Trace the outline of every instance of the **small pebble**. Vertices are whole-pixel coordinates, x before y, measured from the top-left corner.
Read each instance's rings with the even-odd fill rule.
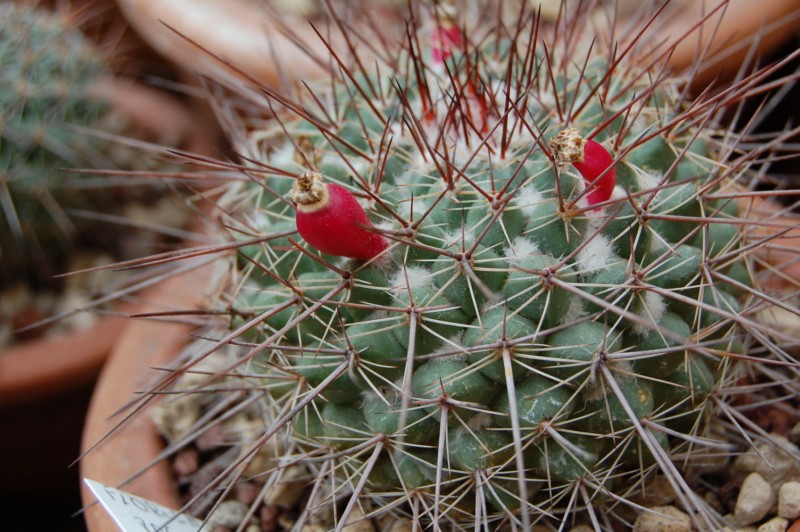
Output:
[[[213,482],[219,474],[220,475],[226,468],[219,462],[213,461],[204,464],[195,474],[190,477],[191,479],[188,487],[187,494],[189,497],[193,497],[207,490],[207,486]]]
[[[414,529],[413,524],[410,520],[403,518],[396,518],[388,528],[387,532],[403,532]]]
[[[303,475],[302,469],[297,466],[290,466],[285,469],[280,479],[266,490],[264,494],[264,504],[290,510],[300,498],[306,488],[307,480]]]
[[[800,442],[800,422],[797,422],[793,427],[790,432],[790,437],[793,442],[796,443]]]
[[[192,447],[188,447],[180,450],[177,454],[172,465],[174,474],[181,480],[189,476],[197,471],[199,466],[199,454],[196,448]]]
[[[652,507],[659,506],[667,506],[674,502],[676,497],[674,490],[668,479],[663,475],[655,475],[648,483],[645,490],[645,504]]]
[[[757,528],[753,526],[739,527],[735,529],[725,526],[720,532],[757,532]],[[730,521],[734,519],[732,515],[726,515],[726,521]]]
[[[150,411],[150,417],[161,433],[168,441],[175,441],[190,431],[194,424],[201,416],[202,408],[200,401],[201,394],[177,394],[162,402]]]
[[[212,530],[216,527],[223,527],[235,530],[242,522],[245,518],[249,510],[248,506],[238,501],[233,500],[229,500],[221,503],[209,518],[207,527]]]
[[[570,529],[569,532],[594,532],[594,528],[589,526],[589,525],[584,524],[580,524]]]
[[[797,519],[800,515],[800,482],[791,481],[783,484],[780,488],[778,496],[778,516],[788,519]]]
[[[782,482],[798,472],[798,464],[797,460],[777,445],[769,441],[758,445],[758,449],[752,449],[736,458],[735,467],[744,473],[757,472],[769,483],[776,487]],[[776,434],[770,434],[771,439],[782,447],[790,450],[800,456],[800,450],[786,438]]]
[[[784,532],[788,524],[788,520],[780,517],[775,517],[758,527],[757,532]]]
[[[766,516],[770,509],[773,495],[771,486],[760,474],[754,472],[746,477],[742,485],[736,504],[734,514],[736,522],[739,526],[753,524]]]
[[[276,506],[263,505],[261,508],[260,517],[260,521],[262,532],[273,532],[278,530],[279,522],[279,518],[281,515],[281,510]]]
[[[235,496],[237,500],[249,506],[255,502],[259,495],[261,490],[261,487],[253,482],[244,482],[236,485],[234,489]]]
[[[343,532],[377,532],[371,520],[365,518],[365,513],[357,504],[348,517],[345,526],[342,528]]]
[[[278,459],[283,453],[282,445],[272,440],[270,440],[260,445],[254,454],[250,454],[252,442],[257,441],[266,429],[261,424],[261,429],[257,436],[248,434],[253,424],[249,423],[248,425],[243,424],[239,424],[237,428],[238,435],[237,440],[242,443],[242,455],[249,454],[248,458],[249,462],[245,471],[245,475],[250,476],[254,476],[263,475],[265,471],[273,469],[278,466]]]
[[[634,524],[633,532],[691,532],[691,523],[690,518],[687,514],[672,506],[657,506],[641,513]]]

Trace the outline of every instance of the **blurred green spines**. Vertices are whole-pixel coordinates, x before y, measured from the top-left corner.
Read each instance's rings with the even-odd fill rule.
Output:
[[[88,94],[87,89],[106,69],[102,58],[77,31],[70,27],[64,19],[40,9],[4,2],[0,7],[0,65],[0,174],[0,248],[4,270],[16,275],[29,269],[28,275],[37,278],[36,268],[44,269],[66,247],[72,231],[65,210],[70,207],[87,207],[86,194],[69,185],[62,169],[84,167],[98,155],[96,143],[78,129],[95,127],[108,109],[104,103]]]

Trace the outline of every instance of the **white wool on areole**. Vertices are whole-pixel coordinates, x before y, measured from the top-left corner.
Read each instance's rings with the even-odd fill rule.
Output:
[[[512,242],[510,246],[504,249],[504,254],[508,261],[510,267],[518,266],[523,259],[541,253],[538,247],[534,242],[527,238],[522,236],[517,236]]]
[[[534,209],[540,204],[546,201],[545,196],[533,184],[528,184],[521,188],[515,197],[514,202],[522,211],[526,215],[530,216],[534,214]]]
[[[432,273],[428,268],[421,266],[407,266],[396,271],[390,281],[390,286],[392,290],[399,292],[405,292],[409,290],[413,291],[432,286],[434,282],[434,278]]]
[[[667,311],[667,305],[663,297],[651,291],[644,291],[639,294],[639,300],[641,303],[641,311],[636,312],[647,321],[653,324],[659,324],[664,315]],[[641,323],[635,322],[632,327],[635,334],[646,334],[651,328]]]
[[[581,272],[585,273],[598,271],[606,268],[616,260],[617,258],[614,252],[614,248],[609,238],[601,234],[597,234],[589,240],[588,240],[576,256],[576,262]]]

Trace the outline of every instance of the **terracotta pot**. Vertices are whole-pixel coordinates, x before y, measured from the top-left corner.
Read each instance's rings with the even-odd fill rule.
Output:
[[[264,8],[251,0],[228,0],[223,2],[216,0],[118,0],[118,4],[131,25],[153,48],[189,72],[198,73],[217,79],[236,73],[210,54],[215,55],[251,76],[272,86],[278,85],[282,74],[290,79],[319,74],[323,71],[321,66],[299,50],[290,37],[278,31],[275,22]],[[305,43],[319,42],[308,25],[299,21],[288,23],[296,31],[309,35]],[[325,50],[320,43],[314,46],[319,52]],[[280,60],[280,73],[275,60]]]
[[[126,136],[164,146],[185,150],[196,154],[207,155],[214,153],[218,143],[216,137],[218,130],[216,124],[211,124],[199,119],[194,110],[165,91],[129,79],[114,77],[106,77],[99,80],[89,88],[90,95],[108,103],[111,107],[113,115],[125,126]]]
[[[751,199],[744,197],[738,200],[740,212],[746,213],[749,218],[761,221],[763,225],[755,225],[750,234],[751,239],[767,239],[778,233],[783,233],[782,235],[757,251],[758,257],[771,266],[780,273],[766,280],[767,284],[771,288],[788,290],[793,288],[800,279],[800,228],[800,216],[788,209],[757,195]]]
[[[312,52],[325,52],[324,47],[307,22],[288,16],[278,23],[259,3],[251,0],[117,0],[122,11],[136,31],[156,50],[186,70],[217,78],[232,73],[219,59],[268,85],[276,86],[283,78],[290,81],[318,76],[324,69],[297,46],[285,31],[278,30],[279,25],[288,29]],[[723,80],[733,78],[756,40],[757,56],[764,57],[788,40],[800,27],[800,6],[796,0],[716,0],[709,2],[690,0],[673,0],[657,22],[648,30],[646,41],[661,46],[660,52],[675,44],[669,60],[673,70],[680,71],[698,69],[693,78],[693,86],[700,89],[716,78]],[[706,14],[725,1],[729,4],[708,18],[698,31],[694,27]],[[703,63],[696,64],[697,53],[707,47]],[[361,53],[369,53],[361,46]],[[334,49],[340,49],[334,41]]]
[[[78,454],[82,422],[94,383],[114,343],[129,322],[122,317],[102,317],[90,328],[41,339],[31,339],[0,352],[0,424],[3,434],[0,438],[0,495],[6,507],[16,509],[3,523],[11,530],[23,530],[30,527],[32,513],[46,507],[50,510],[36,521],[38,528],[50,530],[75,530],[76,522],[69,517],[79,506],[76,471],[68,467]]]
[[[121,334],[128,322],[124,317],[102,317],[88,329],[70,332],[54,337],[27,341],[0,352],[0,407],[10,407],[35,399],[46,399],[88,384],[96,378],[117,337]]]
[[[163,448],[163,442],[147,414],[148,408],[138,412],[135,417],[109,435],[122,420],[124,415],[114,415],[145,387],[148,381],[162,373],[153,368],[166,364],[189,339],[188,333],[193,329],[192,325],[160,321],[136,320],[131,322],[115,346],[111,355],[99,378],[87,415],[82,440],[82,448],[87,454],[82,458],[80,468],[81,478],[88,478],[110,486],[120,486],[125,490],[173,508],[179,508],[177,492],[168,463],[162,462],[151,468],[132,482],[125,485],[130,476],[148,466]],[[144,310],[189,309],[201,306],[203,288],[207,285],[211,268],[204,267],[167,280],[141,296],[146,305]],[[117,527],[101,507],[94,505],[85,510],[85,520],[90,530],[116,532]],[[95,499],[85,486],[81,486],[83,503],[89,506]]]
[[[736,75],[749,54],[754,54],[755,59],[763,59],[790,40],[800,30],[800,4],[795,0],[763,0],[756,2],[749,0],[727,0],[727,5],[707,18],[696,32],[692,28],[711,11],[725,2],[719,0],[704,2],[693,0],[684,0],[679,2],[673,2],[651,40],[656,43],[663,39],[672,44],[690,31],[689,36],[677,43],[670,57],[670,64],[675,71],[693,72],[692,85],[696,88],[703,88],[716,78],[722,81],[731,79]],[[697,63],[698,54],[702,54],[703,60]]]

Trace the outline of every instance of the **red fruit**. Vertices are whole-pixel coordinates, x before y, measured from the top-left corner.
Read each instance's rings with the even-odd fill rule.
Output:
[[[580,172],[589,191],[587,197],[588,205],[594,205],[607,201],[612,195],[616,182],[616,174],[613,157],[602,145],[592,140],[584,140],[577,129],[567,128],[562,131],[551,141],[550,146],[557,164],[562,165],[570,162]]]
[[[325,183],[320,173],[308,172],[297,178],[291,189],[290,196],[296,207],[296,225],[299,233],[307,243],[321,252],[355,259],[370,260],[385,250],[389,245],[386,238],[375,232],[374,228],[363,209],[353,194],[343,187],[334,183]]]
[[[444,0],[436,5],[436,19],[437,27],[434,29],[431,49],[433,62],[437,64],[441,64],[452,56],[453,50],[461,49],[464,45],[464,40],[461,31],[457,26],[457,11],[451,0]]]
[[[434,29],[432,51],[432,58],[435,63],[442,63],[451,57],[454,49],[461,49],[463,46],[463,39],[460,30],[454,26],[445,27],[444,25]]]

